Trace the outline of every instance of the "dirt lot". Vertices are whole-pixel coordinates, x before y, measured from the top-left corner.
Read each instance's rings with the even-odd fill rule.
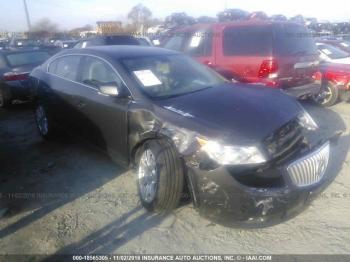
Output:
[[[7,110],[0,110],[0,190],[1,194],[0,219],[0,254],[105,253],[228,253],[319,254],[350,253],[350,156],[348,152],[350,141],[349,133],[345,131],[336,147],[336,153],[331,156],[344,163],[341,170],[333,170],[339,174],[336,179],[319,198],[315,200],[307,210],[293,219],[273,227],[253,230],[226,228],[200,217],[190,204],[184,205],[167,217],[162,217],[145,212],[139,205],[134,178],[130,171],[123,170],[110,161],[107,157],[84,144],[65,137],[53,142],[43,141],[37,133],[30,105],[21,104]],[[337,130],[350,128],[350,104],[338,104],[329,110],[306,104],[309,111],[316,119],[321,127],[322,135],[327,135]]]

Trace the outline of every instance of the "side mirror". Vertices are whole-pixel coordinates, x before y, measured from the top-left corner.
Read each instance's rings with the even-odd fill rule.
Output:
[[[101,93],[109,96],[114,96],[116,97],[120,95],[120,91],[119,91],[117,86],[111,86],[105,85],[107,86],[100,86],[99,89]]]

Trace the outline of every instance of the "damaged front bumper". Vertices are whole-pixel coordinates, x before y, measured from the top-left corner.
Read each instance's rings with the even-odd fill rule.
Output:
[[[330,156],[321,178],[313,183],[305,184],[302,186],[294,184],[290,174],[287,170],[291,163],[295,163],[295,158],[276,165],[272,165],[264,169],[256,168],[242,172],[239,168],[234,168],[226,166],[219,166],[214,169],[207,168],[200,165],[195,165],[189,160],[187,161],[189,182],[195,205],[198,209],[201,215],[217,223],[229,226],[260,227],[273,225],[286,220],[300,213],[307,205],[313,199],[326,187],[333,178],[332,169],[332,159]],[[325,143],[305,152],[296,159],[308,159],[326,145]],[[330,146],[329,157],[334,149]],[[251,180],[247,179],[250,175]]]

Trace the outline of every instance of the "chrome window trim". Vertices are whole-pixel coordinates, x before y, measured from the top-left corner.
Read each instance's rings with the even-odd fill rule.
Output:
[[[130,94],[132,99],[133,99],[134,95],[133,94],[129,88],[126,83],[117,70],[113,67],[111,63],[105,59],[95,55],[87,54],[64,54],[66,55],[61,55],[54,58],[50,61],[48,63],[46,67],[46,73],[53,76],[84,86],[94,90],[101,94],[101,93],[98,89],[82,83],[69,79],[66,78],[49,72],[49,68],[51,64],[52,63],[57,60],[64,57],[71,56],[88,56],[93,57],[102,61],[108,65],[112,70],[120,79],[124,85],[128,90]]]

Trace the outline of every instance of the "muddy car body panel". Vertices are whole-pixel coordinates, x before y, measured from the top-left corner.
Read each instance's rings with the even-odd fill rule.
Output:
[[[55,119],[82,137],[94,143],[109,153],[119,163],[132,168],[135,164],[135,154],[145,141],[164,138],[172,144],[183,164],[189,190],[195,204],[203,215],[221,223],[234,225],[251,224],[261,225],[272,222],[277,216],[279,221],[288,216],[287,210],[301,210],[310,193],[321,189],[328,175],[307,187],[293,187],[287,169],[290,164],[306,155],[313,154],[328,141],[308,140],[307,135],[312,131],[305,131],[299,117],[306,113],[299,103],[279,90],[268,89],[256,85],[246,88],[246,84],[231,84],[211,71],[218,84],[189,92],[163,97],[153,97],[145,93],[135,75],[140,71],[130,71],[126,64],[139,67],[141,62],[137,60],[150,61],[180,59],[184,68],[184,62],[195,63],[202,71],[209,69],[176,52],[157,48],[120,46],[122,47],[99,47],[69,50],[55,56],[31,74],[32,80],[36,84],[38,101],[47,106]],[[224,145],[233,145],[237,147],[249,146],[264,155],[264,161],[248,164],[221,164],[214,160],[208,152],[204,151],[202,143],[207,140],[214,140]],[[80,81],[78,76],[83,74],[84,66],[92,58],[102,62],[112,70],[118,79],[122,94],[116,97],[102,94],[100,90]],[[72,57],[82,59],[76,62],[77,74],[74,79],[55,75],[49,68],[59,59]],[[140,81],[157,82],[161,77],[157,81],[147,70]],[[169,74],[169,68],[163,64],[157,65],[162,73]],[[186,71],[181,80],[193,76]]]

